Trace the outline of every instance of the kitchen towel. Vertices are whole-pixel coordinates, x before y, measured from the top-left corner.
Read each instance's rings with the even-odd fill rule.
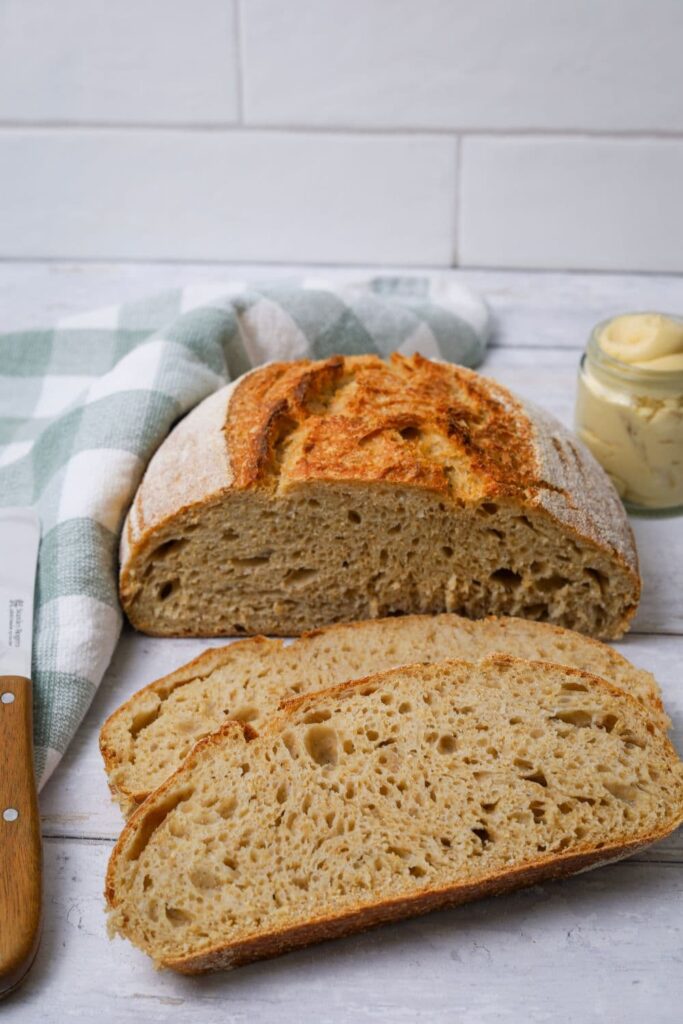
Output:
[[[175,422],[208,394],[251,368],[266,361],[362,353],[417,352],[475,367],[484,355],[490,322],[485,304],[449,274],[426,276],[378,277],[358,282],[345,277],[332,283],[312,279],[259,285],[235,282],[173,290],[148,299],[69,318],[49,329],[0,335],[0,505],[33,505],[41,517],[42,534],[36,591],[33,660],[36,769],[40,785],[46,781],[60,759],[92,699],[113,654],[123,621],[117,595],[117,550],[122,522],[148,461]]]

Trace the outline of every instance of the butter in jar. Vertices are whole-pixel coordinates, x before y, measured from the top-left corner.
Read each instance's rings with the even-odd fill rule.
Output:
[[[597,325],[591,334],[580,368],[576,408],[576,429],[579,436],[610,476],[624,503],[635,511],[683,511],[683,318],[653,313],[634,313],[616,317]]]

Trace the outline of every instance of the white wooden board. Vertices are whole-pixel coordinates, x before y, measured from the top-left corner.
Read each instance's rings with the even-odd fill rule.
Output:
[[[97,696],[70,749],[41,798],[46,856],[45,932],[39,958],[26,985],[0,1007],[6,1021],[193,1021],[235,1023],[255,1020],[323,1024],[352,1021],[382,1024],[434,1020],[470,1024],[616,1021],[627,1024],[679,1022],[683,1003],[683,831],[630,861],[570,880],[421,918],[209,979],[183,979],[154,971],[146,958],[123,942],[106,939],[102,892],[106,862],[122,820],[110,800],[101,766],[96,736],[104,718],[139,687],[190,659],[207,645],[204,641],[150,639],[126,630]],[[571,423],[578,355],[590,326],[600,318],[627,308],[683,309],[683,280],[677,277],[467,272],[459,274],[488,297],[499,321],[484,371]],[[62,264],[6,264],[0,268],[0,331],[49,322],[58,316],[185,283],[244,277],[251,268],[192,265]],[[673,739],[683,748],[683,519],[636,520],[645,591],[633,632],[617,646],[626,656],[657,675],[674,723]],[[292,269],[261,268],[255,273],[271,277]]]

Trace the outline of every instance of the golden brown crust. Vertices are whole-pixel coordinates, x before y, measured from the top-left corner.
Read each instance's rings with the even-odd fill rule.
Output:
[[[565,531],[611,556],[629,577],[633,597],[613,635],[624,632],[638,604],[640,584],[634,540],[623,507],[606,475],[579,442],[552,417],[491,380],[456,365],[394,354],[387,363],[376,356],[335,356],[325,360],[267,364],[207,399],[177,427],[153,458],[129,514],[122,541],[120,593],[124,609],[130,611],[137,589],[131,569],[162,529],[179,514],[198,512],[232,492],[267,489],[278,495],[310,483],[354,483],[410,486],[437,494],[458,506],[472,506],[485,501],[509,501],[536,511],[561,524]],[[137,626],[153,634],[154,623],[136,622]]]
[[[589,846],[561,854],[548,854],[521,866],[497,873],[490,877],[395,899],[359,904],[336,915],[323,916],[298,925],[246,937],[238,941],[210,947],[180,958],[161,958],[161,965],[186,974],[195,974],[244,965],[258,959],[273,957],[303,946],[365,930],[376,925],[532,885],[540,881],[561,878],[622,858],[669,835],[683,820],[682,811],[678,820],[630,841],[618,843],[596,849]],[[125,856],[126,847],[145,816],[174,784],[181,774],[195,766],[206,752],[229,736],[235,740],[249,742],[257,736],[276,732],[284,720],[310,701],[354,692],[402,671],[397,669],[356,680],[285,702],[281,706],[282,715],[272,719],[259,734],[241,723],[229,721],[215,733],[199,741],[181,767],[148,798],[127,823],[111,855],[106,876],[105,897],[110,909],[116,908],[115,876],[118,857]],[[569,675],[588,680],[643,713],[642,704],[616,686],[581,670],[562,666]],[[504,655],[492,655],[488,660],[504,665],[529,664],[526,660]],[[662,733],[663,743],[677,760],[675,748]],[[656,728],[648,722],[648,732]],[[453,660],[452,665],[468,664]]]
[[[338,481],[391,482],[425,487],[463,502],[491,497],[518,496],[545,483],[536,478],[531,426],[524,415],[521,404],[497,384],[459,366],[395,354],[388,363],[375,356],[337,357],[316,363],[273,364],[246,378],[235,394],[227,427],[228,446],[235,466],[235,486],[243,489],[265,483],[279,444],[288,439],[286,464],[280,468],[280,487],[311,481]]]

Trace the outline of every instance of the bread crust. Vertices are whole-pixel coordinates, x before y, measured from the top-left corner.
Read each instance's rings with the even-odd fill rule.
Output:
[[[366,930],[376,925],[410,917],[492,895],[501,894],[548,880],[559,879],[621,859],[671,834],[683,821],[682,806],[676,819],[637,838],[596,849],[588,844],[568,853],[541,856],[523,865],[471,882],[427,890],[416,895],[359,904],[336,915],[323,915],[299,925],[280,928],[264,934],[250,935],[238,941],[212,946],[191,955],[161,958],[158,965],[185,974],[198,974],[241,966],[259,959],[274,957],[304,946]],[[110,858],[105,882],[105,899],[111,911],[117,909],[115,878],[118,858],[123,857],[139,823],[158,800],[213,747],[220,746],[227,736],[242,743],[276,732],[284,719],[303,706],[320,698],[340,695],[380,683],[398,669],[376,674],[283,702],[280,715],[273,718],[259,735],[248,725],[232,721],[198,742],[182,766],[141,805],[125,826]],[[641,703],[614,685],[583,670],[562,666],[567,673],[604,689],[644,713]],[[504,655],[492,655],[487,661],[502,665],[529,664],[526,660]],[[666,735],[661,738],[671,754],[678,760],[675,749]],[[452,659],[451,665],[470,664]]]
[[[138,586],[134,567],[164,527],[180,514],[200,512],[232,492],[264,490],[276,496],[309,484],[403,485],[435,494],[461,508],[486,501],[512,502],[549,518],[568,534],[611,558],[627,575],[633,595],[613,635],[623,634],[636,610],[641,587],[634,539],[623,506],[610,481],[588,450],[552,416],[528,402],[523,402],[494,381],[457,365],[394,354],[387,363],[376,356],[334,356],[324,360],[266,364],[206,399],[177,426],[151,460],[127,518],[121,542],[120,594],[122,605],[136,627],[154,635],[154,624],[136,616],[134,601]]]

